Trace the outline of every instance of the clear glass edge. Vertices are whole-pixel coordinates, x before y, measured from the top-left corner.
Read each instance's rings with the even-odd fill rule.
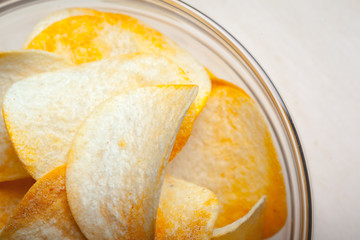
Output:
[[[301,159],[301,165],[297,165],[297,168],[300,173],[302,178],[300,182],[303,192],[302,196],[305,209],[302,210],[303,227],[306,233],[301,239],[312,239],[313,222],[312,219],[312,211],[313,206],[312,199],[312,193],[310,177],[307,165],[305,154],[302,146],[301,141],[294,122],[289,111],[280,94],[271,80],[265,71],[247,49],[230,33],[215,21],[197,9],[180,0],[176,1],[170,0],[158,0],[171,5],[176,5],[176,7],[199,20],[209,29],[215,32],[219,36],[223,38],[226,42],[232,45],[232,47],[237,53],[248,65],[253,73],[255,74],[269,94],[270,96],[274,96],[272,100],[280,114],[281,119],[286,128],[288,134],[291,138],[291,142],[294,154],[296,155],[296,159]],[[200,18],[196,15],[202,16]]]

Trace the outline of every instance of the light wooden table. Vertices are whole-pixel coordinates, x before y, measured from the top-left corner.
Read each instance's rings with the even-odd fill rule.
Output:
[[[294,119],[304,146],[310,171],[314,204],[314,239],[360,239],[360,233],[360,103],[360,0],[330,0],[305,0],[301,1],[275,0],[184,0],[186,2],[203,12],[216,21],[235,36],[253,55],[268,74],[284,99]]]

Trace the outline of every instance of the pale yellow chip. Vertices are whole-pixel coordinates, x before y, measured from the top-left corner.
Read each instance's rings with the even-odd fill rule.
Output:
[[[65,186],[65,175],[66,167],[62,166],[55,169],[36,182],[30,189],[16,208],[13,214],[9,219],[7,223],[2,230],[0,235],[0,239],[20,239],[24,240],[31,239],[49,239],[56,240],[65,239],[70,240],[85,239],[75,222],[70,211],[67,201]]]
[[[33,50],[28,50],[26,51],[22,51],[0,52],[0,105],[2,105],[3,98],[8,88],[14,83],[25,78],[44,72],[51,71],[67,68],[73,65],[72,63],[57,55],[43,51]],[[3,120],[2,112],[0,112],[0,182],[13,180],[27,177],[29,176],[18,159],[9,139]]]
[[[3,106],[4,118],[11,140],[20,159],[27,170],[37,180],[51,170],[66,163],[66,157],[75,134],[81,123],[85,118],[98,104],[112,96],[143,86],[169,84],[196,84],[189,80],[180,68],[169,60],[161,56],[152,54],[132,54],[110,59],[106,59],[86,64],[67,70],[38,75],[16,83],[10,88],[5,97]],[[189,135],[195,118],[195,110],[192,105],[183,122],[177,140]]]
[[[183,180],[166,175],[162,189],[159,206],[157,214],[156,227],[156,240],[175,240],[182,239],[203,240],[211,238],[214,227],[214,225],[218,215],[218,200],[214,193],[209,190],[194,184],[187,182]]]
[[[246,215],[231,224],[224,226],[225,227],[215,229],[212,235],[212,240],[259,240],[263,239],[264,218],[265,212],[266,200],[265,196],[260,199]]]
[[[78,131],[69,153],[66,177],[66,185],[69,205],[75,219],[81,230],[88,239],[153,239],[155,235],[155,228],[156,210],[158,206],[164,174],[164,169],[168,161],[177,132],[186,113],[197,93],[197,87],[186,85],[169,85],[160,87],[144,87],[114,97],[106,101],[94,110],[85,121]]]
[[[207,188],[215,193],[219,200],[220,206],[220,212],[215,227],[223,227],[232,223],[247,214],[259,199],[263,196],[267,196],[267,206],[265,212],[264,237],[270,237],[282,228],[285,223],[287,216],[286,192],[281,167],[267,126],[255,102],[242,90],[236,86],[216,79],[213,83],[212,93],[205,108],[196,121],[190,139],[183,149],[168,166],[167,173]]]
[[[24,178],[26,179],[14,180],[16,181],[2,182],[0,184],[0,229],[4,226],[8,219],[11,215],[18,204],[35,181],[31,178]]]
[[[194,103],[195,117],[197,117],[205,105],[211,90],[211,82],[204,68],[193,56],[167,37],[136,19],[127,15],[105,12],[100,12],[95,10],[82,8],[60,10],[52,14],[39,23],[34,29],[24,47],[30,49],[40,49],[56,53],[62,55],[77,64],[98,60],[123,54],[145,52],[160,54],[170,59],[180,66],[188,76],[190,80],[199,86],[199,93]],[[171,159],[181,150],[188,138],[182,138],[180,144],[175,143]]]

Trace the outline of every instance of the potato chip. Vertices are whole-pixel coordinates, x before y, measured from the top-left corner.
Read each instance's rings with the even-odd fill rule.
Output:
[[[266,202],[266,198],[265,196],[260,199],[250,211],[243,217],[232,223],[221,228],[215,229],[212,235],[212,240],[259,240],[263,239],[264,217]]]
[[[3,106],[4,118],[11,140],[23,164],[27,170],[34,178],[38,179],[51,170],[66,163],[66,156],[78,127],[88,114],[100,103],[110,97],[141,86],[169,84],[195,84],[187,78],[179,67],[167,59],[158,55],[151,54],[131,54],[86,64],[67,70],[44,74],[35,76],[16,83],[10,88],[5,97]],[[194,111],[193,104],[185,118],[177,138],[183,138],[189,136],[194,122]]]
[[[167,173],[207,188],[215,193],[219,200],[220,206],[220,212],[215,227],[223,227],[234,222],[248,213],[258,200],[263,196],[267,195],[267,206],[265,212],[264,237],[269,237],[276,233],[285,223],[287,216],[286,192],[280,164],[267,126],[256,104],[245,92],[234,85],[216,79],[213,83],[212,92],[207,104],[195,123],[190,139],[183,149],[168,166]]]
[[[211,238],[215,222],[218,215],[218,200],[214,193],[209,190],[191,183],[166,175],[162,188],[156,223],[156,240],[175,240],[182,239],[203,240]]]
[[[15,208],[35,181],[31,178],[24,178],[26,179],[14,180],[16,181],[2,182],[0,184],[0,229],[4,226],[7,220],[14,210]]]
[[[43,51],[33,50],[28,50],[26,51],[22,51],[0,52],[0,105],[2,105],[3,98],[8,88],[14,83],[24,78],[44,72],[57,70],[69,67],[73,65],[61,57],[54,54]],[[0,182],[13,180],[23,178],[29,176],[18,159],[9,139],[3,120],[2,112],[0,112]]]
[[[136,19],[127,15],[105,12],[101,12],[90,9],[78,9],[67,9],[59,11],[40,22],[30,35],[31,41],[27,41],[24,47],[30,49],[39,49],[44,50],[62,55],[75,63],[79,64],[128,53],[149,52],[163,55],[170,59],[180,66],[188,76],[191,81],[196,83],[199,87],[199,92],[194,104],[197,117],[205,105],[211,90],[211,82],[203,66],[189,53],[180,47],[174,42],[165,36]],[[175,156],[175,152],[179,152],[188,139],[186,138],[183,145],[179,145],[175,144],[173,156]]]
[[[24,46],[28,46],[33,39],[45,29],[54,23],[61,20],[68,18],[68,17],[86,15],[93,15],[94,10],[82,8],[70,8],[68,9],[62,9],[54,12],[47,16],[35,25],[31,32],[27,38],[23,47],[23,50],[27,48]]]
[[[67,201],[65,186],[65,176],[66,166],[62,166],[55,169],[36,182],[30,189],[19,204],[0,234],[0,239],[20,239],[24,240],[31,239],[50,239],[54,240],[59,239],[67,239],[71,240],[80,239],[85,239],[74,220],[70,211]]]
[[[155,221],[165,167],[168,161],[175,138],[185,114],[196,96],[197,86],[181,85],[168,85],[170,86],[140,88],[107,100],[93,111],[81,126],[73,142],[69,155],[66,175],[66,185],[69,205],[75,219],[81,230],[88,239],[153,239],[155,235]]]

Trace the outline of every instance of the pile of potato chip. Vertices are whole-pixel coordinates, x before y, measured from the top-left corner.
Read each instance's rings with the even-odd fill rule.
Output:
[[[130,16],[87,9],[74,8],[62,10],[51,14],[36,25],[26,41],[23,50],[0,53],[0,89],[3,119],[0,124],[0,239],[253,239],[270,238],[284,226],[287,216],[286,192],[280,164],[267,126],[255,102],[239,87],[209,75],[193,56],[162,34]]]

